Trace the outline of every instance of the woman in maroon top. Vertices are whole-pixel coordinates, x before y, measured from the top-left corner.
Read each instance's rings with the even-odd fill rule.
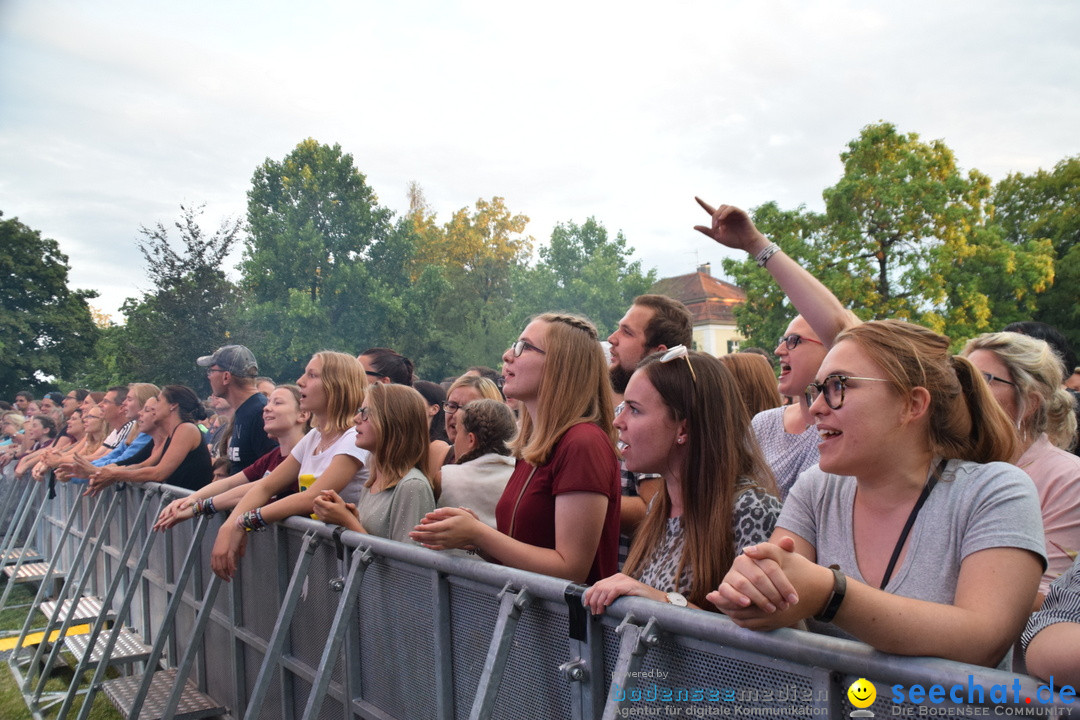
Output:
[[[620,486],[611,390],[604,356],[594,325],[578,316],[548,313],[534,319],[504,356],[505,397],[517,399],[523,408],[521,430],[515,442],[517,465],[496,508],[497,530],[484,524],[465,508],[441,508],[427,515],[410,536],[431,549],[471,548],[502,564],[580,582],[593,582],[617,571]]]

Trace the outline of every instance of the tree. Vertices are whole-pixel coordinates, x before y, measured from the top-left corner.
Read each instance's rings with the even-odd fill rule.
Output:
[[[147,274],[154,287],[141,299],[129,298],[121,308],[127,320],[118,342],[123,352],[117,362],[118,370],[130,380],[153,382],[157,384],[182,383],[198,389],[206,389],[205,371],[194,364],[198,356],[209,353],[231,340],[239,305],[238,290],[220,268],[240,239],[240,220],[227,218],[212,235],[207,235],[197,222],[204,206],[186,207],[181,204],[181,218],[172,225],[179,232],[179,246],[175,247],[167,228],[160,222],[152,228],[140,227],[138,246],[146,262]]]
[[[95,291],[68,289],[68,257],[61,252],[57,243],[13,218],[5,221],[0,211],[0,355],[0,397],[11,398],[15,392],[25,389],[41,391],[51,386],[51,378],[68,376],[91,353],[98,331],[92,320],[87,301],[97,296]]]
[[[342,152],[340,145],[322,145],[310,138],[302,141],[281,163],[268,159],[256,169],[248,196],[249,235],[242,265],[245,283],[258,303],[282,300],[293,290],[302,290],[315,302],[339,265],[356,260],[373,243],[385,237],[390,229],[391,211],[378,206],[374,192],[354,165],[352,156]]]
[[[425,273],[437,273],[444,290],[431,296],[428,308],[430,333],[428,347],[416,361],[432,377],[456,373],[471,365],[494,365],[518,330],[512,319],[514,304],[512,277],[525,263],[531,253],[533,239],[524,234],[529,218],[508,209],[503,198],[478,199],[473,209],[461,208],[440,228],[415,185],[411,189],[412,209],[408,218],[416,246],[412,277],[417,280]],[[434,289],[437,280],[429,274],[429,286]]]
[[[603,337],[613,331],[627,308],[636,296],[647,292],[656,279],[656,270],[642,272],[640,261],[629,262],[633,251],[620,231],[612,240],[604,226],[594,218],[589,218],[581,225],[571,222],[557,224],[552,232],[550,243],[539,250],[540,260],[536,266],[521,273],[515,288],[515,323],[523,326],[528,316],[545,311],[563,311],[576,313],[591,318]]]
[[[891,123],[868,125],[841,156],[845,172],[836,185],[825,190],[826,212],[824,219],[798,212],[790,216],[766,205],[755,214],[777,223],[781,233],[798,236],[791,252],[850,308],[865,318],[895,318],[920,323],[959,340],[993,329],[1024,314],[1054,277],[1049,244],[1035,242],[1021,248],[1005,241],[1000,230],[989,221],[990,179],[975,170],[964,176],[957,167],[952,153],[941,141],[921,142],[916,134],[901,135]],[[744,328],[766,324],[774,331],[780,305],[773,293],[760,302],[752,287],[746,287],[751,300],[738,316]],[[765,282],[749,259],[738,272],[734,264],[724,264],[741,284],[749,277]]]
[[[1019,248],[1027,248],[1046,242],[1052,243],[1055,261],[1055,275],[1052,286],[1038,297],[1033,318],[1058,327],[1075,347],[1080,347],[1080,306],[1077,302],[1077,272],[1080,261],[1080,181],[1080,155],[1061,160],[1052,171],[1039,170],[1031,175],[1011,174],[995,186],[992,200],[994,222],[1000,227],[1006,241]]]
[[[323,145],[310,138],[300,143],[281,163],[268,159],[256,169],[248,196],[249,234],[242,263],[243,285],[251,294],[253,302],[245,311],[245,337],[265,372],[279,379],[295,378],[312,353],[328,348],[355,353],[381,331],[381,326],[368,324],[378,308],[386,309],[386,302],[373,304],[371,293],[380,281],[363,266],[378,246],[384,242],[410,257],[412,240],[394,229],[391,210],[379,207],[375,193],[340,145]]]

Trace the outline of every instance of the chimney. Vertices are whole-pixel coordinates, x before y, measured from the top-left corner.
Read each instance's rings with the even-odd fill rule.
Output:
[[[711,277],[711,263],[708,262],[701,264],[697,267],[697,272]]]

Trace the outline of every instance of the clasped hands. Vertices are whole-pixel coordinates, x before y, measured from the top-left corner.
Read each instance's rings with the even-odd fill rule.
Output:
[[[767,542],[747,547],[736,559],[718,589],[707,595],[707,600],[742,627],[757,630],[769,630],[790,626],[819,612],[827,601],[832,583],[832,572],[795,552],[795,541],[789,537],[781,537],[776,544]]]
[[[437,550],[456,549],[476,550],[479,534],[485,526],[471,509],[460,507],[446,507],[437,509],[425,515],[409,534],[411,539],[427,548]]]

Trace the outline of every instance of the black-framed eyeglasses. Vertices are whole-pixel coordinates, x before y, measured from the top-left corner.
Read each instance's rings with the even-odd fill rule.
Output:
[[[447,415],[453,415],[464,406],[464,405],[451,401],[447,401],[442,404],[444,410]]]
[[[821,345],[825,345],[821,341],[794,333],[779,338],[778,345],[782,343],[785,344],[788,350],[793,350],[802,342],[811,342]]]
[[[524,350],[530,350],[538,353],[542,355],[546,355],[546,351],[527,341],[523,340],[518,340],[509,347],[515,357],[520,357]]]
[[[376,379],[380,379],[384,376],[377,372],[368,370],[365,370],[365,374],[369,377],[375,378]]]
[[[685,358],[691,373],[693,381],[696,383],[696,373],[690,360],[688,347],[680,344],[672,347],[664,353],[659,360],[660,363],[666,363],[679,358]]]
[[[1012,381],[996,376],[988,372],[981,372],[988,385],[995,381],[996,381],[1009,385],[1013,387],[1017,387],[1016,383]]]
[[[369,409],[366,407],[360,407],[357,411],[357,415],[360,417],[361,421],[369,421]]]
[[[865,377],[849,376],[839,374],[829,374],[821,383],[813,382],[806,387],[804,396],[808,406],[812,405],[820,395],[824,395],[825,402],[830,409],[839,410],[843,405],[847,383],[852,380],[867,381],[890,382],[886,379]]]
[[[207,369],[206,374],[207,377],[211,376],[214,372],[219,372],[223,373],[228,371],[221,368],[214,368],[212,367]]]

